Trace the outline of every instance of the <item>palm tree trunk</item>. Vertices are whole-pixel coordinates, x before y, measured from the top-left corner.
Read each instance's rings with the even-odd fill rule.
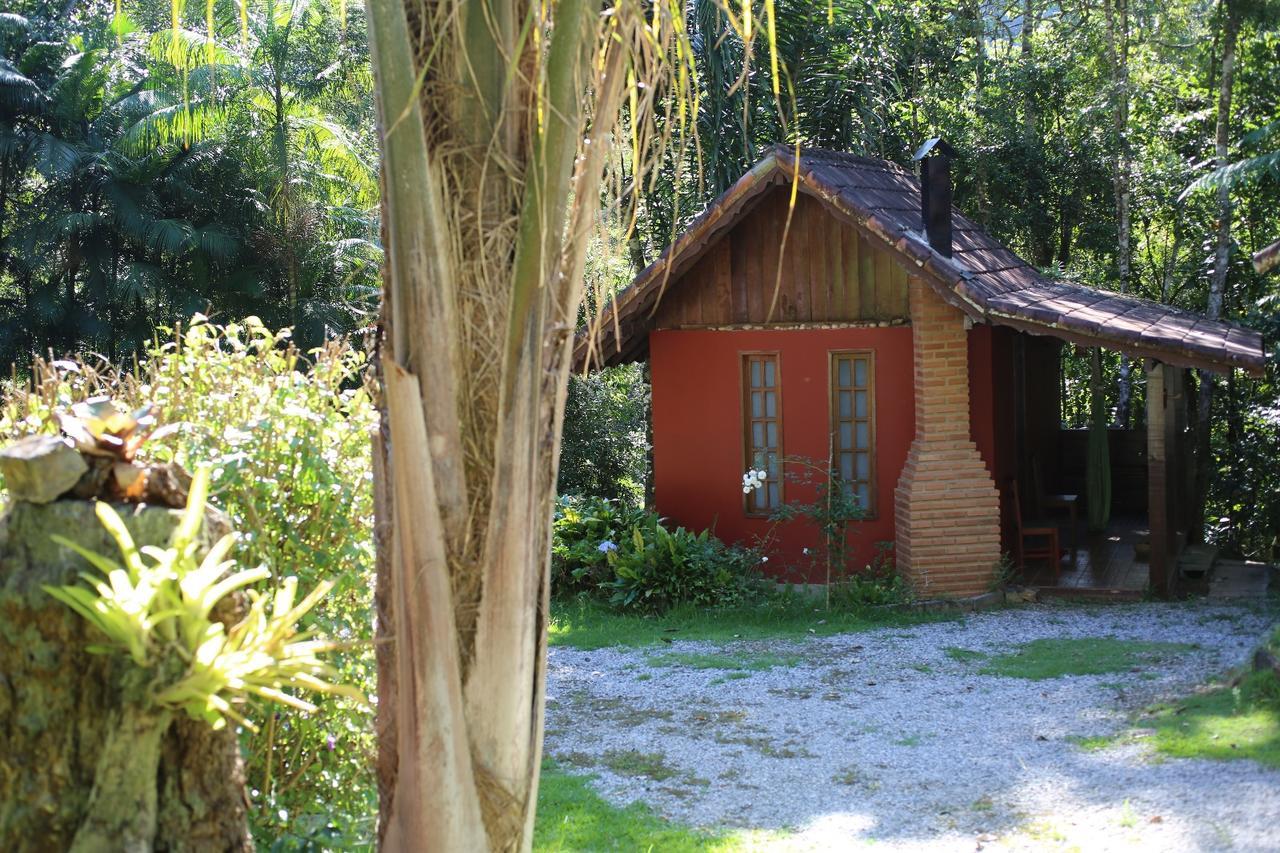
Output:
[[[369,5],[370,39],[378,105],[386,258],[380,367],[383,383],[385,461],[379,453],[379,670],[393,675],[380,719],[381,844],[388,850],[530,849],[542,746],[551,521],[564,405],[589,232],[595,227],[603,173],[629,79],[683,98],[691,91],[688,43],[680,4],[619,3],[603,16],[599,0],[562,0],[555,4],[484,0],[458,5],[386,0]],[[641,153],[652,158],[654,109],[648,93],[634,101],[629,119],[646,141]],[[677,61],[680,75],[663,75]]]
[[[572,334],[581,293],[582,251],[594,213],[608,140],[626,76],[622,48],[611,47],[598,67],[591,62],[599,10],[597,0],[563,0],[556,7],[540,90],[543,124],[532,140],[520,133],[535,92],[513,82],[518,99],[502,87],[514,76],[485,63],[526,62],[512,6],[489,0],[483,11],[443,36],[461,42],[465,83],[436,86],[434,75],[447,75],[443,62],[430,68],[421,88],[417,60],[429,54],[439,21],[408,23],[405,8],[395,1],[370,5],[370,29],[384,163],[384,220],[388,250],[381,363],[389,465],[379,465],[381,509],[394,526],[379,542],[380,633],[386,638],[379,671],[395,673],[388,716],[379,720],[380,734],[396,747],[380,750],[381,843],[387,850],[526,850],[530,844],[541,756],[551,514]],[[584,144],[586,90],[592,94],[594,123]],[[509,243],[495,241],[493,230],[505,228]]]

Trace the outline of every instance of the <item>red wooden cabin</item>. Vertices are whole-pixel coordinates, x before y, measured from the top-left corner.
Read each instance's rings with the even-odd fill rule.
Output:
[[[1016,551],[1009,482],[1016,479],[1024,496],[1077,483],[1083,466],[1072,461],[1080,446],[1060,430],[1058,360],[1063,341],[1118,350],[1140,361],[1148,382],[1147,432],[1135,504],[1150,524],[1150,579],[1154,589],[1167,592],[1174,558],[1185,537],[1181,478],[1171,472],[1186,421],[1181,388],[1184,367],[1261,374],[1266,358],[1258,333],[1175,308],[1045,277],[951,207],[949,148],[942,142],[919,152],[923,180],[893,163],[828,151],[775,148],[696,219],[605,311],[578,347],[578,365],[611,365],[648,358],[651,369],[655,503],[659,512],[682,526],[713,529],[724,540],[750,542],[770,532],[769,513],[782,502],[811,499],[813,493],[792,480],[797,458],[834,466],[864,500],[869,516],[856,533],[857,564],[870,561],[876,542],[895,542],[897,565],[923,595],[969,595],[986,591],[1002,554]],[[776,529],[773,567],[811,563],[803,549],[818,546],[816,530],[797,521]],[[766,488],[743,495],[742,473],[763,466],[770,474]],[[793,180],[800,191],[787,225]]]

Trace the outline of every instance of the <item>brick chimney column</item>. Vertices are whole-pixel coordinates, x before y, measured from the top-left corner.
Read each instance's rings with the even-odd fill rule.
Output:
[[[1000,555],[1000,516],[998,491],[971,437],[969,414],[968,347],[963,312],[947,303],[921,278],[909,277],[910,310],[913,333],[915,436],[895,493],[896,557],[898,568],[922,596],[971,596],[987,591]]]

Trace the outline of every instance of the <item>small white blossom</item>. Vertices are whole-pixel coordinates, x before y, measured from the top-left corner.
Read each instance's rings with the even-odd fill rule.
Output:
[[[802,553],[807,556],[811,553],[810,548],[806,547],[802,548]]]
[[[761,558],[761,562],[766,564],[769,560],[770,559],[766,556],[765,556]]]

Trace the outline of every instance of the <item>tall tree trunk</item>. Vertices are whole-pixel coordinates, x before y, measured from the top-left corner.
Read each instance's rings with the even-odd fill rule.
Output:
[[[1035,76],[1034,67],[1033,40],[1035,23],[1032,0],[1022,0],[1022,22],[1020,34],[1020,56],[1023,74],[1023,142],[1029,146],[1036,137],[1036,117],[1034,93],[1031,83]]]
[[[1130,102],[1128,57],[1130,37],[1128,0],[1104,0],[1108,56],[1111,74],[1111,92],[1113,127],[1112,181],[1117,225],[1117,283],[1119,292],[1128,293],[1131,270],[1131,155],[1128,137]],[[1132,391],[1131,365],[1127,356],[1121,355],[1115,425],[1124,429],[1129,426]]]
[[[1089,403],[1090,411],[1087,466],[1087,505],[1089,530],[1098,533],[1105,531],[1110,520],[1112,487],[1109,451],[1109,436],[1106,417],[1101,356],[1099,348],[1093,348],[1090,352],[1090,372]]]
[[[981,2],[973,2],[969,11],[974,40],[974,96],[973,107],[975,124],[978,129],[978,139],[984,138],[985,122],[985,108],[983,100],[983,93],[986,81],[986,66],[985,21],[983,17]],[[989,177],[987,171],[987,157],[981,154],[975,158],[976,205],[979,223],[985,228],[989,226]]]
[[[285,270],[288,311],[291,325],[296,326],[299,322],[299,295],[300,279],[297,257],[297,250],[291,232],[293,194],[285,95],[282,88],[280,69],[272,67],[273,83],[272,96],[274,113],[272,134],[276,168],[279,174],[279,185],[272,203],[276,220],[277,231],[285,259]]]
[[[495,0],[453,5],[388,0],[368,6],[383,165],[387,262],[381,354],[386,460],[378,456],[380,674],[394,673],[379,721],[380,842],[385,850],[519,850],[530,846],[542,745],[550,529],[562,418],[588,232],[595,221],[602,177],[628,74],[655,86],[648,64],[668,56],[680,7],[623,3],[601,17],[599,0],[567,0],[547,5]]]
[[[1221,13],[1223,20],[1222,55],[1219,77],[1217,115],[1215,126],[1215,165],[1220,169],[1228,164],[1232,98],[1236,45],[1241,23],[1238,3],[1233,0],[1222,0]],[[1192,534],[1198,539],[1203,539],[1205,531],[1207,500],[1212,467],[1211,414],[1214,389],[1214,376],[1206,371],[1200,371],[1196,410],[1195,499]],[[1228,186],[1224,183],[1217,188],[1217,220],[1214,258],[1205,314],[1216,321],[1222,314],[1231,249],[1230,230],[1232,215],[1232,207]]]

